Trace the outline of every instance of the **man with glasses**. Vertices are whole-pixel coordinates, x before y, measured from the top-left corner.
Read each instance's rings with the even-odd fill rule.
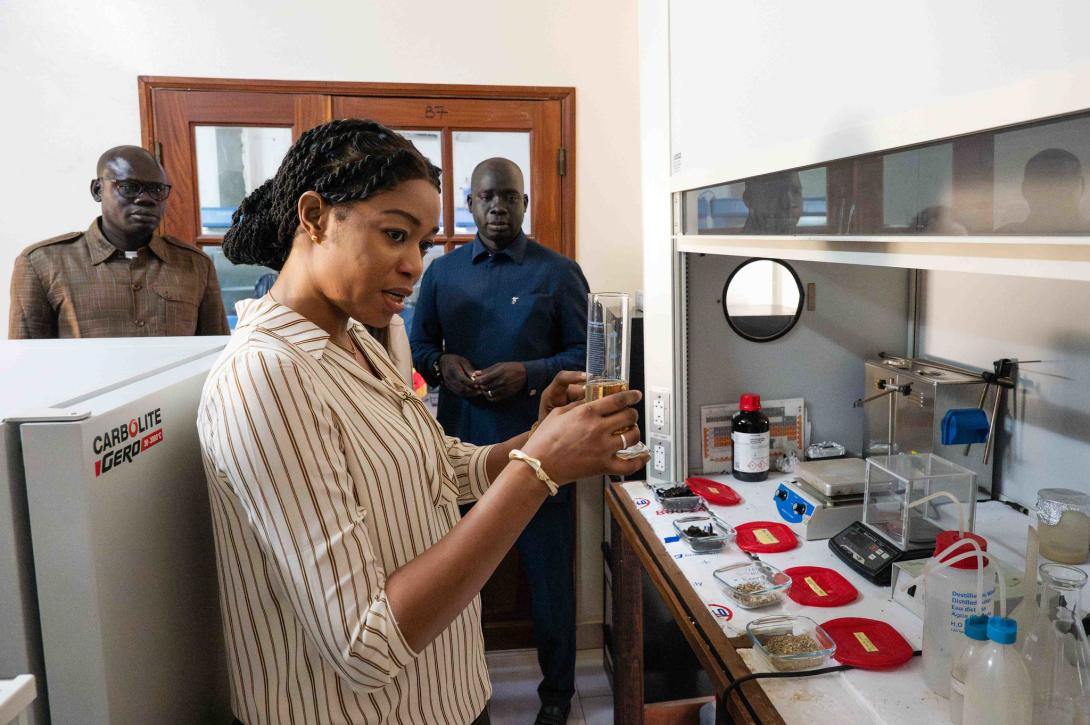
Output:
[[[16,260],[12,279],[9,333],[11,339],[213,335],[229,334],[217,278],[211,259],[194,246],[155,233],[163,215],[171,187],[161,166],[146,150],[135,146],[120,146],[106,151],[98,161],[96,178],[90,184],[91,197],[101,204],[101,214],[86,231],[66,234],[29,246]]]

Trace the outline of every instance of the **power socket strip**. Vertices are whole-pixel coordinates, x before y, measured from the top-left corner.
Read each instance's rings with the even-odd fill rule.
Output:
[[[649,477],[664,481],[672,480],[672,442],[669,438],[651,435],[647,438],[652,458],[649,462]]]
[[[650,393],[650,427],[648,433],[663,436],[669,436],[671,432],[669,428],[670,422],[670,391],[660,388],[651,388]]]

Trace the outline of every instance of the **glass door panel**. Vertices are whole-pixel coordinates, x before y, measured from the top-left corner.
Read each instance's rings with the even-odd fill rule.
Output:
[[[258,298],[264,295],[276,280],[278,273],[270,268],[258,265],[234,264],[226,258],[220,245],[202,245],[202,250],[212,259],[221,290],[221,295],[230,329],[234,330],[237,320],[236,303],[244,299]]]
[[[515,162],[522,171],[525,181],[525,193],[533,200],[531,165],[531,145],[530,132],[459,131],[452,132],[454,164],[451,180],[454,197],[454,230],[456,234],[476,234],[477,228],[467,204],[470,187],[472,171],[480,162],[493,157],[502,157]],[[532,229],[532,214],[527,212],[523,224],[523,231],[530,236]]]
[[[683,191],[683,233],[696,235],[761,234],[783,235],[816,233],[832,235],[891,234],[955,236],[971,235],[1090,236],[1090,196],[1087,192],[1090,163],[1090,110],[1065,116],[929,142],[910,148],[877,152],[831,162],[815,167],[784,171]],[[793,203],[801,188],[802,205]]]
[[[194,130],[195,142],[200,230],[201,236],[222,236],[230,225],[232,216],[244,197],[275,174],[292,141],[292,128],[286,127],[195,126]]]
[[[196,91],[157,89],[152,94],[152,120],[163,166],[174,188],[160,228],[161,232],[193,244],[219,244],[230,222],[230,216],[242,197],[274,173],[292,141],[308,129],[322,122],[328,115],[328,102],[322,96],[302,93],[238,93],[226,91]]]
[[[448,179],[449,175],[443,164],[443,135],[441,131],[433,130],[414,130],[394,128],[397,132],[405,137],[434,165],[442,171],[442,180]],[[439,235],[445,235],[444,215],[442,204],[445,199],[441,198],[441,206],[439,226]]]

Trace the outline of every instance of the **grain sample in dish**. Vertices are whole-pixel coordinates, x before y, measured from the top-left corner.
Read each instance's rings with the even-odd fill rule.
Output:
[[[820,626],[810,618],[800,615],[774,615],[755,620],[747,625],[746,629],[754,648],[761,653],[774,670],[784,672],[793,672],[821,667],[836,651],[836,644]]]
[[[786,592],[791,586],[791,579],[781,571],[761,561],[751,561],[732,564],[714,571],[713,575],[728,595],[742,608],[751,609],[777,604],[783,600]]]

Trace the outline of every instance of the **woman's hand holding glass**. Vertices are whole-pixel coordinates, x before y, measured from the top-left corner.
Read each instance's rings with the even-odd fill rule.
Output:
[[[544,470],[559,484],[600,474],[629,475],[642,468],[648,458],[644,454],[628,461],[615,456],[634,439],[638,440],[637,411],[632,407],[640,402],[642,395],[639,391],[623,391],[589,403],[579,400],[550,408],[523,448],[524,452],[540,460]],[[573,387],[580,387],[581,378],[566,377],[573,374],[560,373],[543,396],[541,409],[567,398]],[[618,434],[617,430],[624,430],[628,441]]]
[[[544,420],[553,409],[562,407],[574,402],[585,400],[585,384],[587,377],[586,373],[575,371],[560,371],[541,394],[539,406],[539,416],[538,423]]]

